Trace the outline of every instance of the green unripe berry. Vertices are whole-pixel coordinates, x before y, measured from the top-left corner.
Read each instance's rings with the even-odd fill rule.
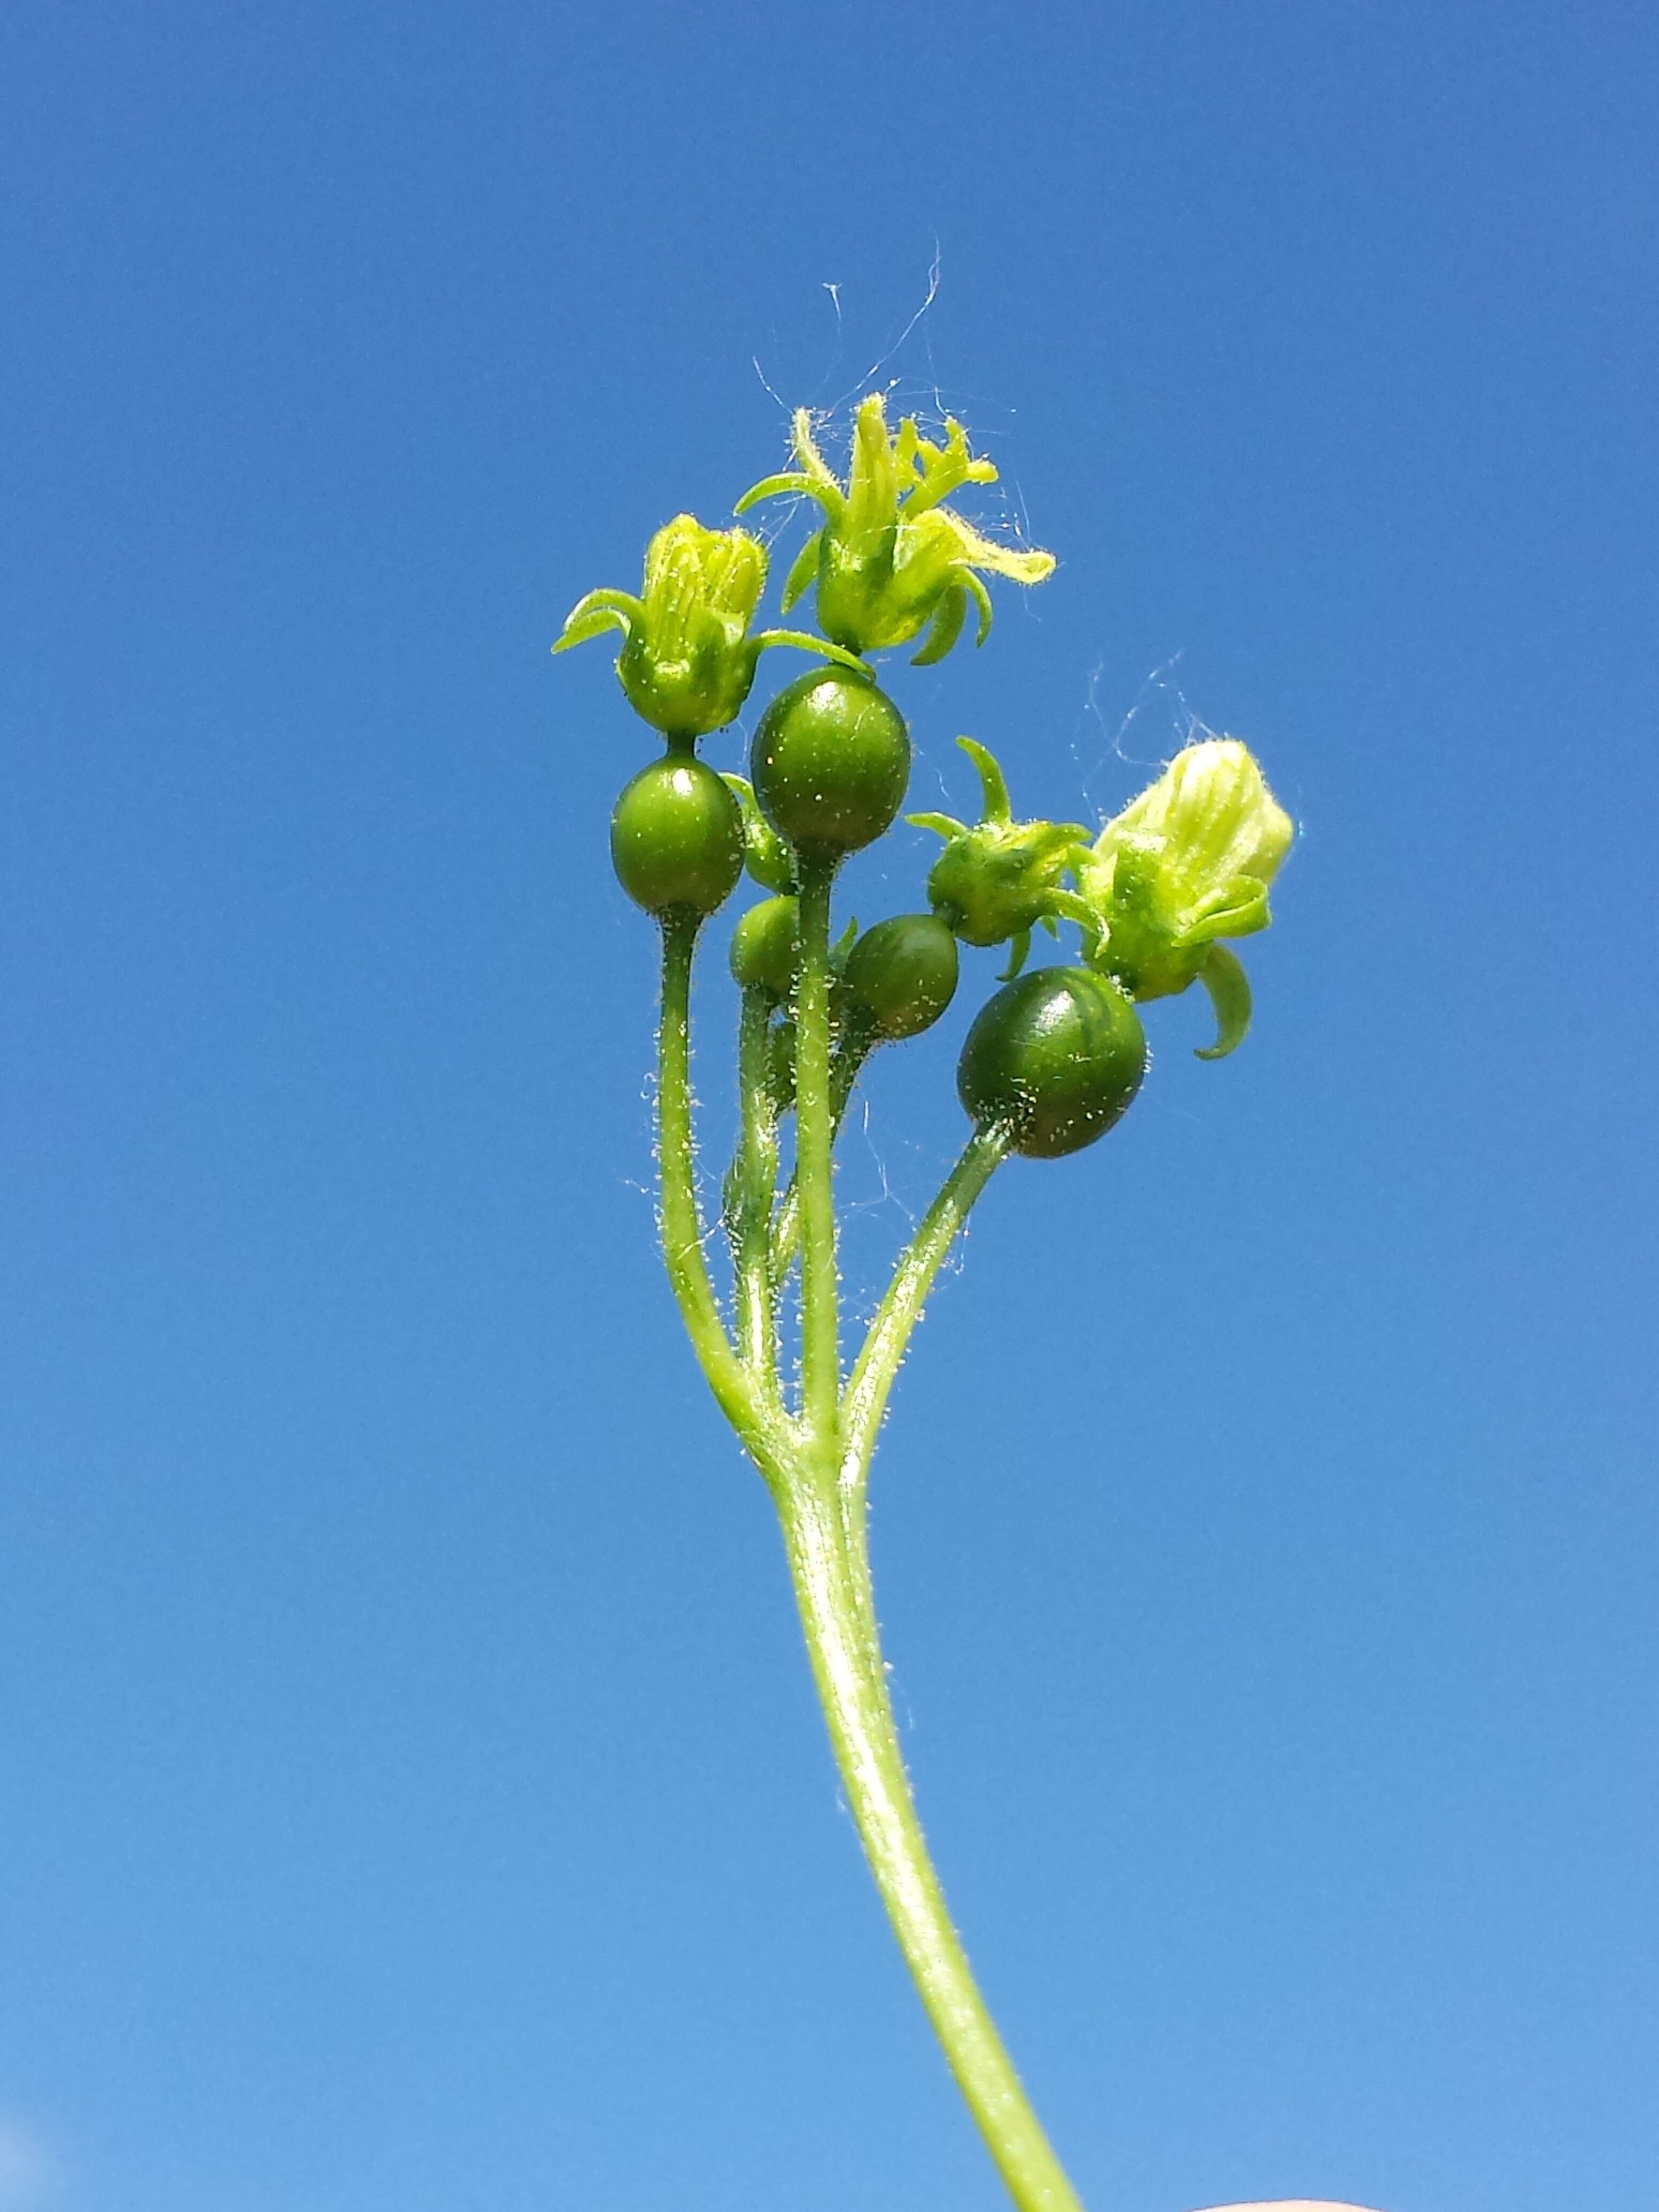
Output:
[[[793,991],[799,959],[799,908],[795,897],[776,896],[744,912],[735,927],[730,951],[730,968],[734,979],[743,988],[762,988],[780,1001],[787,999]]]
[[[615,805],[611,829],[611,854],[617,877],[629,896],[647,911],[659,915],[678,908],[705,917],[716,910],[732,893],[743,870],[744,852],[742,818],[738,801],[718,774],[686,750],[675,749],[645,769],[627,785]]]
[[[872,680],[836,667],[811,671],[784,689],[769,706],[755,733],[750,771],[760,807],[778,831],[799,851],[836,854],[853,852],[872,843],[890,826],[903,802],[909,774],[910,746],[903,718]]]
[[[872,927],[856,940],[847,958],[842,977],[848,996],[868,1018],[878,1036],[894,1041],[920,1034],[939,1018],[954,996],[960,968],[956,940],[947,924],[933,915],[913,914],[892,917]]]
[[[1107,979],[1083,969],[1047,968],[1010,982],[990,1000],[969,1028],[958,1065],[957,1091],[966,1112],[981,1127],[1000,1124],[1012,1131],[1014,1150],[1033,1158],[1060,1157],[1092,1143],[1115,1124],[1135,1097],[1145,1072],[1147,1048],[1139,1019],[1131,1001]]]

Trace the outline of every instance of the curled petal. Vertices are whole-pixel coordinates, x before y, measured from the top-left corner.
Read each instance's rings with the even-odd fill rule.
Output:
[[[943,518],[948,521],[961,546],[959,558],[975,568],[985,570],[1026,585],[1035,585],[1052,574],[1056,564],[1053,554],[1035,549],[1022,551],[986,538],[952,511],[943,510]]]

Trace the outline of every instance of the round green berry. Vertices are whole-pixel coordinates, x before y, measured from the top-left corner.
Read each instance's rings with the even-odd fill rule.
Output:
[[[688,750],[675,749],[645,769],[627,785],[616,804],[610,833],[615,872],[627,894],[647,911],[661,915],[678,909],[707,917],[730,896],[742,872],[744,854],[742,817],[738,802],[720,775]]]
[[[1059,1157],[1089,1146],[1114,1125],[1133,1101],[1144,1076],[1147,1046],[1133,1004],[1114,984],[1089,969],[1048,967],[1010,982],[988,1002],[969,1029],[958,1064],[957,1091],[965,1111],[981,1127],[1001,1125],[1012,1132],[1014,1150],[1034,1158]]]
[[[957,985],[959,964],[956,939],[947,924],[933,915],[915,914],[890,917],[859,936],[848,954],[842,976],[846,993],[881,1037],[896,1040],[917,1035],[936,1023],[951,1002]]]
[[[902,804],[909,775],[910,745],[902,716],[873,680],[836,667],[811,670],[776,696],[761,719],[751,747],[750,774],[760,807],[781,836],[802,852],[841,854],[866,847],[890,826]]]
[[[729,955],[732,975],[741,987],[763,988],[775,1000],[787,1000],[793,991],[799,959],[799,907],[794,896],[780,896],[764,901],[744,913],[735,927]]]

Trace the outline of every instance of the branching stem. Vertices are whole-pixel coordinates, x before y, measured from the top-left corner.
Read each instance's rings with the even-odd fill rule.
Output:
[[[727,1334],[708,1273],[695,1182],[690,1073],[690,988],[696,920],[665,919],[658,1099],[663,1245],[669,1274],[691,1342],[719,1404],[767,1480],[778,1508],[805,1643],[836,1762],[883,1902],[945,2057],[1018,2212],[1083,2212],[1026,2096],[977,1987],[929,1856],[903,1765],[878,1637],[867,1559],[866,1481],[879,1425],[906,1346],[950,1248],[1011,1142],[999,1127],[975,1130],[900,1260],[843,1394],[841,1385],[836,1220],[831,1182],[837,1108],[830,1022],[830,908],[834,863],[802,859],[800,897],[801,969],[796,996],[796,1201],[802,1272],[802,1395],[799,1416],[786,1414],[779,1392],[772,1206],[777,1166],[776,1113],[766,1069],[767,1009],[759,993],[746,994],[739,1042],[742,1127],[726,1199],[737,1289],[737,1346]]]

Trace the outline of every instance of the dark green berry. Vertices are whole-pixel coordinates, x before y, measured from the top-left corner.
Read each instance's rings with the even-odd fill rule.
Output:
[[[1058,1157],[1087,1146],[1113,1126],[1133,1101],[1144,1075],[1147,1049],[1140,1021],[1131,1001],[1107,979],[1084,969],[1041,969],[1009,983],[988,1001],[969,1029],[958,1064],[957,1092],[967,1112],[979,1126],[1002,1125],[1012,1132],[1014,1150],[1035,1158]]]
[[[613,811],[611,836],[612,862],[622,886],[635,902],[656,915],[679,909],[706,917],[718,908],[733,890],[744,867],[744,847],[741,812],[737,800],[720,775],[688,750],[676,749],[642,770],[624,788]]]
[[[732,975],[741,987],[763,988],[779,1000],[787,1000],[793,991],[799,959],[799,908],[795,897],[780,896],[763,902],[743,915],[735,927],[729,955]]]
[[[946,923],[932,915],[914,914],[892,917],[872,927],[857,939],[848,956],[842,975],[847,994],[882,1038],[900,1039],[917,1035],[934,1024],[948,1007],[957,988],[959,964],[956,940]]]
[[[757,798],[767,818],[797,850],[823,854],[846,854],[870,844],[890,826],[902,804],[909,775],[910,747],[905,724],[894,703],[870,679],[836,667],[810,671],[776,696],[761,719],[751,747],[750,772]]]

